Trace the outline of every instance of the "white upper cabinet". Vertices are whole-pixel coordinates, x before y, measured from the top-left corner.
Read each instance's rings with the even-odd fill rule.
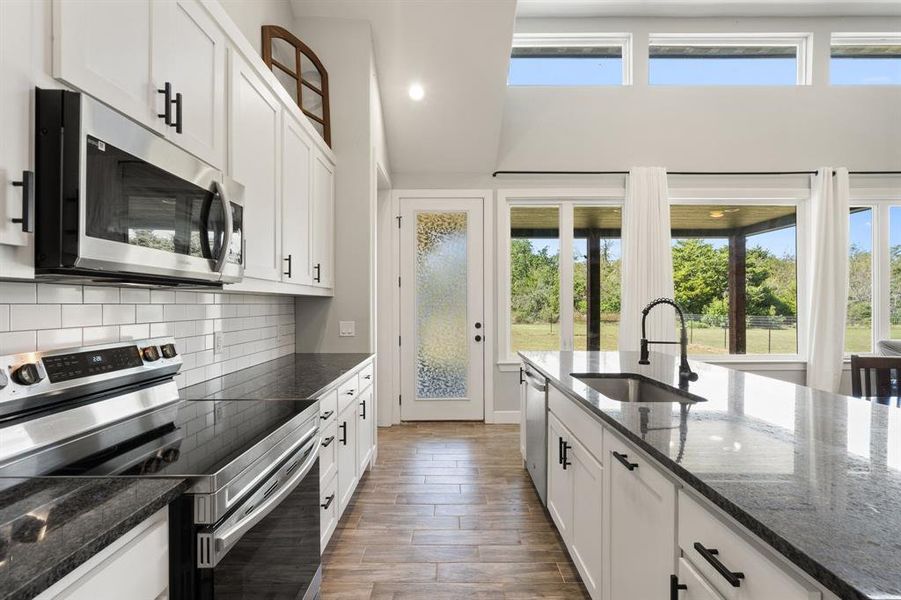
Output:
[[[312,233],[313,245],[313,283],[319,287],[332,288],[334,284],[334,166],[324,153],[317,149],[314,155],[313,172],[313,229]]]
[[[172,121],[166,135],[174,142],[214,166],[221,167],[225,164],[226,137],[225,120],[226,39],[221,29],[195,0],[172,0],[163,2],[154,2],[154,34],[153,88],[159,90],[169,83],[172,90],[172,103],[177,101],[176,95],[180,94],[181,115],[178,115],[178,104],[170,105]],[[157,114],[164,112],[164,93],[156,95]]]
[[[285,282],[309,285],[313,283],[312,262],[312,208],[311,201],[312,189],[311,174],[313,151],[312,143],[309,136],[295,118],[285,111],[283,116],[282,149],[282,249],[284,265],[283,278]]]
[[[54,0],[53,5],[53,76],[84,91],[154,129],[163,132],[165,125],[157,116],[157,94],[152,82],[151,71],[155,59],[152,36],[153,26],[153,2],[149,0],[131,0],[124,2],[110,2],[106,0]]]
[[[225,63],[226,41],[222,30],[196,0],[172,0],[168,1],[134,0],[111,2],[107,0],[56,0],[53,5],[54,23],[53,73],[55,77],[95,97],[135,119],[217,168],[224,166],[225,150]]]
[[[2,0],[0,4],[0,108],[0,203],[0,244],[16,246],[26,246],[31,236],[23,230],[23,223],[15,223],[12,219],[21,219],[26,208],[24,203],[26,190],[25,186],[12,184],[23,181],[23,172],[32,169],[31,150],[33,146],[32,135],[34,80],[33,39],[37,4],[29,0]],[[10,276],[5,264],[0,270],[0,276]]]
[[[243,59],[234,52],[229,52],[230,71],[229,88],[229,174],[245,187],[244,204],[244,219],[246,244],[245,259],[245,277],[276,281],[281,281],[283,270],[281,242],[280,162],[281,107],[272,92]]]

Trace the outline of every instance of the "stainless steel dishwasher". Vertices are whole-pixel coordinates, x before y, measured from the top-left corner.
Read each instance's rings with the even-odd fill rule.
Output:
[[[526,465],[542,503],[546,505],[547,487],[547,379],[526,363],[524,369],[524,378],[526,386]]]

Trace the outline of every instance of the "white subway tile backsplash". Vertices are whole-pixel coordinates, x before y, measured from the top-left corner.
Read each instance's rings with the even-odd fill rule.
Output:
[[[42,330],[37,332],[37,347],[42,351],[81,346],[82,345],[83,333],[81,328],[72,328],[68,329],[64,329]]]
[[[0,301],[11,304],[28,303],[32,303],[36,302],[36,284],[32,283],[8,282],[0,282]]]
[[[119,288],[113,287],[107,287],[85,286],[83,294],[84,298],[84,303],[89,304],[102,304],[119,303],[120,293]]]
[[[148,303],[150,302],[150,289],[130,288],[122,288],[120,291],[120,303],[131,303],[135,304]]]
[[[21,353],[24,352],[32,352],[36,350],[36,331],[16,331],[12,332],[0,333],[0,355]]]
[[[175,378],[179,386],[193,384],[294,352],[294,303],[292,298],[245,294],[87,286],[0,282],[0,354],[13,353],[150,338],[174,337],[183,361],[182,372]],[[214,354],[214,332],[223,332],[224,349],[220,354]]]
[[[61,327],[61,316],[60,305],[16,304],[10,307],[10,330],[19,330],[56,329]]]
[[[113,325],[130,324],[135,322],[135,315],[136,311],[134,305],[120,305],[112,304],[103,306],[103,325]]]
[[[81,327],[98,326],[102,324],[102,315],[103,309],[102,305],[78,304],[61,305],[61,326],[65,328],[68,327]]]
[[[102,327],[88,327],[83,329],[83,344],[88,345],[112,343],[119,341],[119,326],[104,326]]]
[[[53,304],[57,303],[62,304],[81,304],[83,300],[82,286],[78,285],[44,284],[37,284],[37,302],[44,304]]]

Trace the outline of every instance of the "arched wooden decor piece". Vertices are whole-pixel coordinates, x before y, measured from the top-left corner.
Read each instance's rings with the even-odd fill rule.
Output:
[[[278,70],[294,80],[296,87],[296,101],[303,114],[322,127],[323,137],[326,143],[331,147],[331,138],[328,75],[326,69],[313,51],[292,33],[282,27],[273,25],[266,25],[262,28],[262,57],[267,66],[274,71]],[[273,56],[273,42],[277,39],[282,40],[294,48],[293,66],[284,64]],[[302,67],[302,56],[308,58],[318,72],[321,87],[317,87],[314,83],[304,78]],[[322,106],[322,116],[316,115],[304,107],[304,94],[315,94],[321,98]]]

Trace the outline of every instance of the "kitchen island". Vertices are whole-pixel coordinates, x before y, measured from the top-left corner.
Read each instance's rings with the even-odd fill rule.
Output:
[[[600,421],[606,438],[620,438],[651,459],[655,467],[675,483],[680,499],[692,497],[716,507],[771,550],[828,591],[841,598],[882,599],[901,597],[901,410],[699,362],[690,364],[700,377],[682,390],[681,402],[623,402],[598,391],[592,381],[626,375],[669,393],[679,388],[678,358],[652,352],[650,365],[638,365],[638,352],[521,352],[525,363],[545,377],[556,395],[581,409],[582,418]],[[750,581],[740,572],[726,588],[750,588]],[[684,506],[677,508],[681,543]],[[607,471],[623,468],[614,461],[605,461]],[[556,439],[548,439],[550,454],[556,455]],[[556,458],[549,458],[549,471],[555,466]],[[674,559],[681,556],[677,546]]]

